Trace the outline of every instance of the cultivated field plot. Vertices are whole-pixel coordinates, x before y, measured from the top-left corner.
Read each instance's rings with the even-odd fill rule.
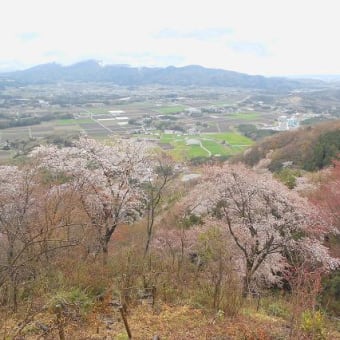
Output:
[[[200,111],[200,107],[209,107],[211,102],[197,95],[193,98],[184,98],[175,102],[161,97],[150,101],[144,101],[99,107],[74,107],[68,111],[74,114],[74,119],[61,119],[42,123],[37,125],[0,130],[1,141],[12,141],[20,139],[41,138],[52,135],[75,134],[85,134],[92,138],[104,140],[112,135],[127,135],[134,134],[136,130],[143,131],[153,131],[144,138],[156,139],[158,144],[178,159],[192,159],[197,157],[226,156],[234,155],[252,144],[251,140],[239,134],[236,129],[237,125],[260,122],[269,118],[266,114],[252,110],[242,109],[233,112],[216,110],[215,112]],[[157,124],[163,124],[162,131],[178,131],[173,126],[179,126],[183,128],[183,134],[162,134],[158,129]],[[215,107],[235,104],[235,100],[224,99]],[[149,126],[144,120],[149,119]],[[243,98],[232,98],[238,100]]]
[[[191,159],[199,157],[224,156],[231,156],[243,150],[251,145],[253,141],[236,132],[228,132],[226,133],[212,133],[206,134],[204,133],[196,135],[185,135],[169,134],[138,136],[139,138],[154,139],[159,140],[159,144],[162,148],[164,144],[164,149],[168,150],[177,160]]]
[[[113,118],[109,119],[103,120],[97,120],[98,123],[105,126],[106,127],[114,127],[118,126],[123,123],[123,124],[128,123],[128,119],[120,120]]]
[[[10,141],[8,142],[14,141],[20,139],[25,139],[29,138],[29,127],[15,127],[17,128],[12,128],[0,130],[0,138],[1,142]]]
[[[172,106],[169,106],[153,108],[153,111],[155,111],[161,114],[165,114],[165,115],[169,114],[173,114],[178,113],[184,111],[186,107],[181,105],[176,105]]]
[[[57,129],[55,130],[62,131],[69,131],[82,132],[94,138],[104,138],[112,133],[112,129],[106,127],[105,122],[108,120],[113,119],[111,115],[103,115],[97,115],[101,118],[95,119],[88,118],[72,119],[58,120],[56,123]]]
[[[72,126],[82,124],[90,123],[93,121],[89,118],[83,118],[79,119],[67,119],[57,120],[56,123],[57,126]]]
[[[81,129],[78,125],[72,122],[70,122],[74,120],[64,120],[60,121],[53,121],[46,123],[41,124],[28,127],[30,135],[30,137],[35,138],[39,138],[46,137],[52,135],[58,134],[58,135],[62,134],[77,133],[82,130]]]
[[[108,136],[111,132],[100,125],[96,122],[95,121],[91,121],[88,123],[83,123],[79,124],[79,125],[84,132],[91,137],[95,138],[97,137],[102,138]]]
[[[261,113],[251,111],[253,112],[240,112],[231,114],[226,116],[228,118],[241,121],[253,121],[258,119],[261,117]]]
[[[109,129],[114,130],[120,129],[121,127],[129,125],[128,124],[128,117],[116,117],[118,118],[114,118],[103,120],[97,120],[97,123]]]
[[[253,142],[252,140],[236,132],[227,132],[225,133],[207,134],[203,134],[203,135],[206,139],[210,139],[214,140],[219,141],[228,145],[236,147],[241,147],[246,146],[244,147],[250,146]]]

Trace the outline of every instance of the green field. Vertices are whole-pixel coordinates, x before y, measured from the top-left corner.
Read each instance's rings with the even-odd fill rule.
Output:
[[[255,119],[259,118],[261,114],[258,112],[240,112],[238,113],[234,113],[230,115],[227,116],[228,118],[244,120],[250,121]]]
[[[163,148],[178,160],[182,160],[191,159],[199,157],[208,157],[217,155],[222,156],[226,156],[233,155],[244,150],[244,149],[252,144],[252,140],[242,135],[235,130],[223,133],[203,133],[195,135],[171,134],[163,134],[159,131],[155,131],[153,134],[143,135],[134,135],[139,138],[153,139],[163,144],[170,144],[172,148]],[[85,118],[79,119],[62,119],[48,122],[33,126],[5,129],[0,132],[0,136],[2,140],[28,139],[29,137],[38,138],[49,136],[49,135],[85,131],[92,138],[103,140],[107,138],[108,132],[94,121],[89,118]],[[163,107],[163,112],[168,112],[178,110],[182,110],[184,106],[172,106],[170,111],[170,107]]]
[[[172,134],[162,134],[160,137],[160,142],[170,144],[174,147],[170,152],[175,158],[180,159],[187,158],[191,159],[197,157],[208,157],[209,155],[206,150],[202,149],[200,145],[187,145],[186,141],[189,139],[196,139],[200,141],[203,147],[210,151],[212,155],[219,155],[224,156],[233,155],[243,150],[248,146],[250,146],[253,142],[252,140],[236,132],[230,132],[226,133],[214,133],[195,135],[188,136]]]
[[[176,106],[170,106],[155,108],[154,111],[155,111],[162,114],[172,114],[176,113],[181,112],[187,107],[179,105],[178,105]]]
[[[212,153],[212,155],[219,155],[224,156],[232,154],[233,152],[232,148],[225,147],[225,146],[220,143],[216,141],[206,140],[202,140],[202,145]]]
[[[199,146],[198,145],[194,145],[189,147],[188,146],[187,155],[190,159],[200,157],[207,157],[209,156],[208,153]]]
[[[252,144],[253,142],[252,140],[236,132],[227,132],[225,133],[220,133],[202,134],[203,137],[220,141],[226,141],[229,145],[233,146],[234,145],[243,145],[247,146]]]
[[[171,143],[177,141],[175,140],[184,141],[184,137],[183,136],[179,136],[172,134],[161,134],[160,139],[161,142],[164,143]]]

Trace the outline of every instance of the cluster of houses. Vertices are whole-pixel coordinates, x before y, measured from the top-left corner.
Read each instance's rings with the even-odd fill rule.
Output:
[[[298,113],[295,114],[289,117],[284,115],[279,116],[275,125],[266,125],[261,129],[265,129],[279,131],[285,131],[295,129],[299,127],[300,125],[301,118]]]
[[[276,129],[280,131],[284,131],[298,128],[300,125],[298,118],[296,115],[294,115],[290,117],[284,116],[280,116],[278,119],[278,125]]]

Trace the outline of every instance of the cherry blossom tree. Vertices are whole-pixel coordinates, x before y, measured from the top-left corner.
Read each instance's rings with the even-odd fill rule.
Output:
[[[174,165],[173,161],[169,156],[164,153],[157,154],[153,157],[154,167],[154,175],[148,179],[148,181],[144,185],[145,192],[146,228],[146,240],[144,252],[144,257],[148,253],[153,234],[156,214],[159,206],[161,202],[164,191],[169,183],[173,177],[174,173]]]
[[[107,260],[109,243],[114,232],[119,225],[132,222],[143,215],[148,199],[144,184],[152,182],[155,174],[154,169],[149,153],[148,146],[143,142],[138,142],[130,140],[116,140],[109,144],[103,144],[88,138],[82,138],[72,147],[58,148],[54,146],[42,146],[36,149],[31,155],[39,161],[41,165],[56,175],[64,176],[66,184],[78,193],[81,204],[88,218],[88,224],[95,233],[95,242],[103,255],[104,264]],[[159,193],[151,197],[157,201]],[[151,212],[151,219],[154,219]]]
[[[8,280],[12,289],[11,295],[14,311],[17,307],[17,288],[19,271],[16,264],[17,258],[20,253],[21,244],[25,243],[28,235],[29,221],[33,213],[32,208],[34,205],[34,201],[32,194],[34,187],[34,174],[30,171],[20,171],[16,166],[2,166],[0,169],[0,240],[1,244],[0,281],[0,287],[5,285]],[[19,248],[19,253],[16,252]]]
[[[0,166],[0,285],[7,293],[7,302],[11,302],[15,311],[17,307],[18,287],[20,283],[26,281],[35,276],[37,263],[41,262],[40,268],[44,268],[49,263],[49,255],[62,248],[71,246],[73,243],[65,237],[64,228],[71,226],[70,217],[73,211],[72,206],[72,197],[66,197],[52,186],[42,188],[39,178],[39,170],[33,166],[28,166],[21,168],[14,166]]]
[[[298,249],[303,249],[310,254],[315,263],[321,263],[325,268],[332,269],[338,266],[338,262],[330,257],[326,249],[317,237],[321,238],[326,229],[322,222],[307,201],[285,187],[273,179],[270,174],[259,174],[240,165],[226,165],[219,167],[214,167],[206,170],[202,183],[194,189],[189,200],[196,200],[199,204],[192,212],[204,216],[210,216],[223,223],[233,241],[235,248],[235,256],[242,260],[241,272],[245,294],[249,293],[256,284],[278,284],[282,279],[282,273],[288,268],[286,253]]]

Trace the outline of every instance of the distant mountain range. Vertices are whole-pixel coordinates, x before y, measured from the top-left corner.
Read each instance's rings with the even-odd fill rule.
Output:
[[[0,80],[11,80],[22,84],[39,83],[76,82],[107,82],[124,86],[133,86],[157,84],[161,85],[170,86],[228,87],[249,88],[280,90],[288,90],[306,86],[306,80],[302,81],[295,79],[290,79],[278,77],[266,77],[258,75],[251,75],[220,69],[212,69],[194,65],[182,67],[178,67],[170,66],[165,68],[151,67],[133,67],[126,65],[104,65],[94,60],[88,60],[68,66],[63,66],[56,63],[43,64],[25,70],[5,73],[0,74]],[[315,85],[319,81],[309,81]]]
[[[299,75],[289,76],[286,78],[293,79],[300,79],[298,80],[305,79],[309,79],[320,80],[326,82],[340,82],[340,74],[308,74],[306,75]]]

